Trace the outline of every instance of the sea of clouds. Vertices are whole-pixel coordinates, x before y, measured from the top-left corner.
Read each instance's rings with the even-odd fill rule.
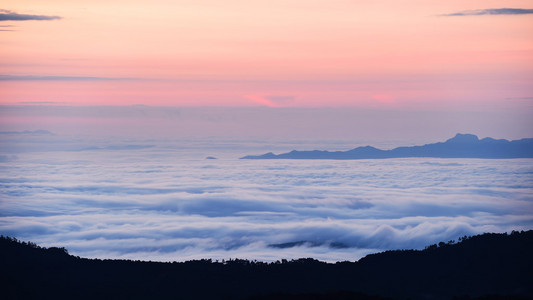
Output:
[[[3,133],[0,159],[0,234],[35,242],[40,245],[66,247],[71,254],[87,257],[175,261],[205,258],[219,259],[242,258],[268,261],[306,257],[311,257],[326,261],[356,260],[369,253],[392,249],[421,249],[428,245],[484,232],[504,232],[533,229],[533,159],[490,160],[482,159],[431,159],[423,158],[337,161],[329,160],[238,160],[241,156],[294,148],[290,142],[270,144],[262,142],[191,140],[170,141],[146,140],[86,140],[80,137],[67,139],[49,133]],[[327,145],[299,145],[299,149],[333,149]],[[353,147],[339,144],[334,145],[344,151]],[[204,159],[208,155],[219,159]]]

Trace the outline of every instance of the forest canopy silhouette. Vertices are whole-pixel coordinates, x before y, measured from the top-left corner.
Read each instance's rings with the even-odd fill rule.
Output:
[[[311,258],[278,261],[270,263],[237,259],[214,261],[206,259],[183,262],[155,262],[141,261],[88,259],[70,255],[67,249],[55,247],[43,248],[31,242],[25,242],[9,237],[0,236],[0,279],[3,283],[3,299],[55,298],[60,299],[100,298],[119,299],[343,299],[379,299],[385,297],[404,299],[439,299],[457,297],[505,297],[528,298],[533,296],[533,230],[524,232],[490,233],[471,237],[463,236],[458,242],[452,241],[431,245],[422,250],[395,250],[369,255],[356,262],[325,263]]]

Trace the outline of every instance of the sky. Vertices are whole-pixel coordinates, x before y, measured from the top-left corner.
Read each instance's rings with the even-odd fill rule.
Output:
[[[510,139],[529,137],[533,108],[533,3],[528,1],[378,1],[319,0],[219,1],[118,1],[2,0],[0,14],[0,131],[48,130],[68,134],[162,135],[304,137],[309,139],[331,137],[396,139],[411,143],[430,142],[446,139],[459,132]],[[187,107],[199,107],[205,110],[187,113]]]
[[[0,9],[0,100],[2,104],[55,103],[73,105],[231,106],[405,108],[410,109],[454,107],[461,110],[466,107],[512,103],[516,106],[528,105],[532,101],[533,61],[533,3],[529,1],[353,1],[344,0],[194,1],[123,1],[5,0]]]

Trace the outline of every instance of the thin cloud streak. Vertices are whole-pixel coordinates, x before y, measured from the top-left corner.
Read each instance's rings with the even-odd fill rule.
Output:
[[[511,8],[498,8],[496,9],[484,9],[468,10],[447,14],[443,14],[439,16],[467,16],[490,15],[514,15],[533,14],[533,9]]]
[[[140,80],[140,78],[118,77],[105,77],[83,76],[48,76],[28,75],[24,76],[4,75],[0,75],[0,81],[121,81]]]
[[[10,10],[0,9],[0,21],[29,21],[38,20],[36,21],[57,20],[62,19],[62,17],[58,16],[35,15],[27,14],[20,14]]]
[[[11,28],[15,26],[12,25],[0,25],[0,28]],[[0,29],[0,31],[16,31],[18,30],[8,29]]]

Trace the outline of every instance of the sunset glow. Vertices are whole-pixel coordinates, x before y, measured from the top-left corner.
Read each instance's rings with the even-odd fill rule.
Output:
[[[507,98],[532,98],[533,66],[532,14],[470,15],[446,15],[459,12],[500,7],[530,8],[530,1],[443,1],[439,3],[414,1],[245,1],[94,1],[89,4],[81,1],[7,1],[2,3],[4,14],[11,13],[57,17],[49,20],[2,20],[0,35],[0,100],[1,104],[19,104],[23,102],[57,102],[76,105],[124,105],[137,104],[175,106],[266,106],[285,107],[358,106],[366,107],[399,106],[416,107],[420,105],[443,106],[443,102],[477,104],[503,102]]]

